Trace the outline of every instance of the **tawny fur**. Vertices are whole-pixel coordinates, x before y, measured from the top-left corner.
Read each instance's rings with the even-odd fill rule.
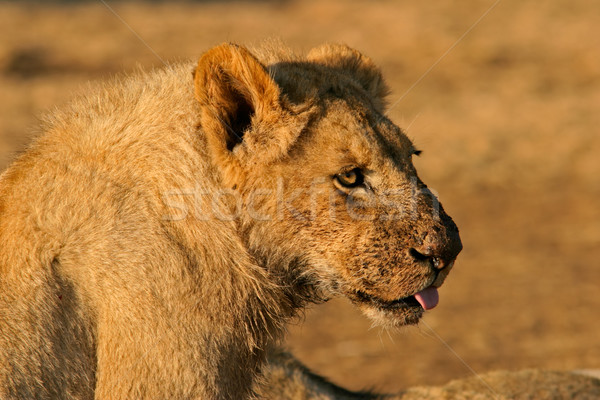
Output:
[[[145,399],[241,399],[268,395],[295,382],[295,378],[274,383],[282,360],[266,356],[282,336],[286,322],[308,302],[320,302],[337,295],[345,295],[378,324],[392,326],[417,323],[424,310],[412,296],[421,290],[441,286],[461,248],[457,228],[417,175],[410,158],[416,152],[409,139],[384,115],[387,87],[372,61],[355,50],[335,45],[321,46],[302,58],[281,50],[266,52],[258,58],[241,46],[226,44],[205,52],[196,65],[185,64],[127,78],[90,92],[49,117],[43,134],[0,177],[0,399]],[[284,371],[302,371],[307,390],[322,389],[319,395],[355,395],[338,389],[284,357]],[[341,184],[340,176],[349,172],[361,177],[358,185]]]
[[[386,395],[367,392],[351,392],[339,387],[312,373],[304,366],[285,352],[273,352],[269,357],[268,364],[264,372],[263,382],[259,389],[261,398],[271,400],[285,399],[290,400],[438,400],[442,399],[455,400],[592,400],[600,398],[600,381],[598,371],[570,371],[524,370],[516,372],[500,371],[488,373],[450,382],[444,386],[434,387],[414,387],[400,393]]]

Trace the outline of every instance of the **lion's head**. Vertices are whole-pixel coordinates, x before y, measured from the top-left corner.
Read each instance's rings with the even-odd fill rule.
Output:
[[[424,312],[437,304],[437,289],[445,279],[462,247],[457,227],[418,176],[412,161],[419,152],[403,132],[384,115],[386,87],[379,71],[370,59],[345,46],[326,45],[311,51],[305,59],[286,57],[265,65],[244,48],[233,45],[222,45],[206,53],[200,60],[195,73],[196,96],[201,106],[201,124],[212,159],[221,172],[223,186],[231,190],[228,210],[236,209],[238,229],[253,257],[285,284],[300,292],[310,292],[324,298],[339,294],[345,295],[378,323],[390,326],[416,323]]]

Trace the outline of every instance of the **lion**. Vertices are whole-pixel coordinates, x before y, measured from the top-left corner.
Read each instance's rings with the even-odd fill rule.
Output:
[[[600,398],[600,370],[559,371],[532,369],[517,371],[497,371],[449,382],[443,386],[429,387],[414,387],[395,394],[380,394],[369,391],[353,392],[337,386],[326,379],[313,373],[287,352],[279,350],[270,353],[261,380],[257,385],[258,398],[268,400],[437,400],[442,399],[467,400],[592,400]]]
[[[184,63],[114,81],[100,89],[93,89],[47,118],[43,134],[0,176],[0,399],[137,399],[154,398],[243,399],[261,395],[260,382],[267,380],[267,359],[285,333],[285,324],[309,303],[318,303],[339,295],[347,297],[378,325],[390,327],[414,324],[439,301],[437,288],[444,282],[462,247],[458,228],[418,176],[411,159],[420,153],[406,135],[384,115],[388,88],[373,60],[344,45],[323,45],[300,57],[284,51],[266,51],[259,57],[240,45],[223,44],[204,53],[196,65]]]

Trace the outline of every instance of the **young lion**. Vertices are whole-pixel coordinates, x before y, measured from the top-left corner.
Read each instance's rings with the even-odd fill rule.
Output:
[[[314,374],[288,354],[281,352],[271,352],[263,373],[262,382],[258,388],[259,398],[267,400],[431,400],[447,399],[478,400],[594,400],[600,399],[600,370],[559,371],[531,369],[514,372],[497,371],[453,381],[439,387],[415,387],[393,395],[382,395],[366,392],[352,392],[336,386],[323,378]]]
[[[134,399],[157,398],[243,399],[252,396],[268,352],[281,336],[286,321],[308,302],[319,302],[337,295],[346,296],[379,324],[394,326],[417,323],[424,311],[437,305],[437,292],[462,248],[457,228],[419,178],[410,158],[418,152],[404,134],[383,114],[387,89],[373,61],[348,47],[327,45],[311,51],[306,58],[269,54],[261,61],[242,47],[225,43],[202,55],[192,77],[191,65],[181,65],[119,81],[72,103],[67,109],[52,114],[44,133],[0,178],[0,398]]]

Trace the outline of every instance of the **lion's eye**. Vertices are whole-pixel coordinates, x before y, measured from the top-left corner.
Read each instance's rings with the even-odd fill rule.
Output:
[[[355,169],[338,174],[335,178],[339,183],[341,185],[347,188],[354,188],[359,186],[364,183],[364,176],[359,168],[353,168]]]

